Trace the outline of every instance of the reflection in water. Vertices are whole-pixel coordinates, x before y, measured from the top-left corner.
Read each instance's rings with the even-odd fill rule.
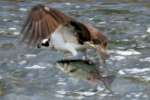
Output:
[[[84,60],[59,60],[61,61],[57,61],[57,63],[56,67],[57,67],[63,71],[64,72],[70,75],[78,78],[79,79],[83,80],[87,80],[96,84],[100,84],[101,81],[105,86],[107,90],[108,89],[111,93],[112,90],[111,89],[111,84],[113,81],[115,77],[115,75],[106,75],[102,74],[105,73],[100,69],[98,64],[94,63],[90,62],[92,61]]]
[[[148,31],[150,24],[150,12],[149,3],[145,2],[148,0],[133,0],[119,0],[120,2],[119,4],[117,0],[101,0],[97,1],[89,2],[89,0],[84,0],[61,2],[56,2],[49,0],[43,2],[39,0],[16,2],[10,1],[8,0],[4,1],[0,0],[0,5],[0,69],[0,100],[48,100],[51,98],[54,100],[60,100],[58,99],[67,100],[83,99],[90,100],[133,100],[131,99],[140,100],[149,100],[150,90],[150,84],[149,86],[150,78],[150,59],[149,61],[150,55],[149,53],[150,49],[150,36]],[[32,6],[39,3],[45,3],[49,6],[55,7],[76,17],[80,20],[87,21],[96,26],[100,30],[106,33],[110,37],[109,50],[110,48],[111,57],[107,61],[107,68],[111,71],[117,71],[117,75],[115,79],[111,85],[113,93],[112,95],[107,91],[102,91],[106,88],[100,84],[97,86],[91,84],[86,81],[77,79],[69,76],[56,68],[55,64],[53,64],[56,60],[60,60],[63,55],[61,52],[57,51],[49,50],[49,48],[34,49],[32,48],[26,48],[18,43],[21,26],[26,16],[26,14],[31,7]],[[121,1],[125,1],[122,4]]]

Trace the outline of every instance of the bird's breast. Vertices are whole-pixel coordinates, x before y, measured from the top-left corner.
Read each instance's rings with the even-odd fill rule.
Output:
[[[70,48],[74,48],[77,49],[81,47],[81,46],[83,46],[78,43],[77,38],[74,34],[75,33],[70,32],[72,31],[66,30],[62,29],[64,30],[56,30],[51,36],[50,42],[53,46],[54,48],[64,50],[68,49],[68,44]]]

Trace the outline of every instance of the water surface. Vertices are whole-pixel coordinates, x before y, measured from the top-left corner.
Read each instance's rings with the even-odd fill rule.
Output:
[[[150,27],[150,4],[149,0],[106,0],[95,0],[91,2],[90,0],[76,0],[78,1],[70,0],[62,0],[44,0],[46,1],[38,0],[40,1],[34,0],[33,1],[27,0],[26,1],[20,0],[22,1],[1,0],[0,3],[0,70],[0,100],[79,100],[145,100],[150,100],[150,33],[146,32],[147,28]],[[111,53],[111,57],[107,60],[107,68],[111,71],[116,71],[117,76],[112,85],[112,89],[115,93],[110,95],[107,91],[103,91],[104,86],[100,85],[97,87],[85,81],[75,79],[69,76],[57,69],[53,62],[61,58],[63,54],[61,52],[51,51],[48,49],[40,49],[26,48],[18,44],[20,32],[21,27],[29,9],[34,5],[38,4],[43,3],[61,10],[70,15],[78,18],[78,20],[89,22],[106,34],[110,39],[109,49]],[[93,91],[94,87],[98,89],[99,93]]]

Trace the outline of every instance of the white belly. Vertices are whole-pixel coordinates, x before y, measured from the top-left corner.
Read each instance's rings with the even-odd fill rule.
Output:
[[[54,48],[58,50],[68,51],[72,53],[73,56],[76,56],[77,54],[77,50],[75,49],[78,49],[82,47],[83,46],[74,41],[67,41],[66,42],[67,38],[65,40],[63,35],[61,35],[63,34],[57,31],[56,31],[52,34],[51,39],[50,41]],[[72,38],[71,36],[70,38]]]

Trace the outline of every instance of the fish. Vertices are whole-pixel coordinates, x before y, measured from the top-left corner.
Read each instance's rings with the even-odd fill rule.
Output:
[[[88,80],[88,81],[97,83],[102,82],[106,88],[107,89],[111,91],[112,91],[111,89],[111,85],[115,77],[115,75],[107,75],[109,76],[103,75],[103,72],[102,72],[97,64],[88,60],[75,59],[71,60],[73,59],[67,59],[65,60],[61,60],[57,61],[56,66],[58,68],[65,73],[71,76],[79,79],[80,80]]]

